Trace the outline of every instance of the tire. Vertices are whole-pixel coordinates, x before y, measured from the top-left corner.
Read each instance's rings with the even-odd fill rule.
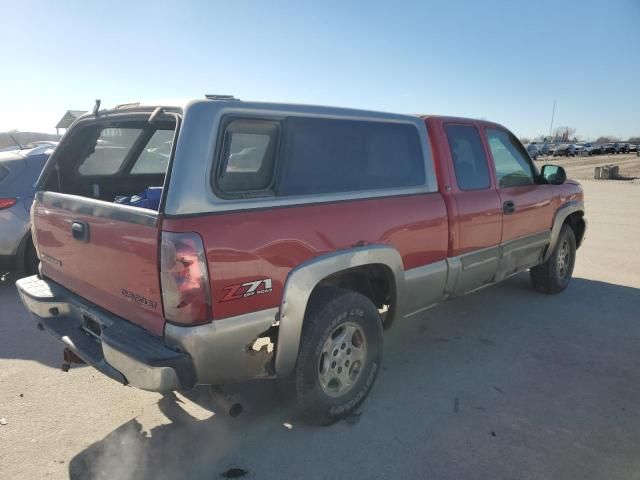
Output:
[[[30,275],[34,275],[38,273],[39,260],[32,239],[30,238],[27,244],[25,254],[25,262],[24,266],[25,274]]]
[[[538,291],[549,294],[555,294],[561,292],[569,285],[572,275],[575,263],[576,251],[576,242],[574,233],[572,229],[569,225],[565,224],[562,227],[555,247],[549,259],[544,263],[530,269],[530,276],[533,287]]]
[[[282,397],[305,422],[317,425],[330,425],[354,412],[369,394],[380,368],[383,349],[382,322],[376,306],[364,295],[352,291],[331,287],[324,287],[314,294],[309,305],[303,328],[297,362],[293,374],[277,382]]]

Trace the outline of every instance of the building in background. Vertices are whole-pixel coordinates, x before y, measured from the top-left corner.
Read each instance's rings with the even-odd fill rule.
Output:
[[[60,137],[59,129],[68,129],[71,125],[76,120],[81,116],[88,112],[83,110],[68,110],[59,121],[56,125],[56,134]]]

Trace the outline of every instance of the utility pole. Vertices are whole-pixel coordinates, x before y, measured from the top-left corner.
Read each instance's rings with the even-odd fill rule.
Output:
[[[550,131],[549,137],[551,138],[552,137],[552,133],[553,127],[554,117],[556,105],[556,99],[554,99],[552,114],[551,118]]]

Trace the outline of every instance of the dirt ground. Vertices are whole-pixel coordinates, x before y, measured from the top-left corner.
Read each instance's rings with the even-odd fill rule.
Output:
[[[527,273],[516,276],[504,283],[433,308],[419,318],[397,323],[385,336],[383,367],[370,396],[355,415],[330,427],[314,428],[299,424],[278,401],[269,381],[239,385],[230,389],[246,409],[238,418],[229,418],[217,402],[178,395],[163,396],[119,385],[87,367],[77,367],[66,373],[60,372],[61,346],[36,328],[23,309],[11,281],[0,284],[0,419],[0,479],[201,479],[234,478],[269,479],[625,479],[640,478],[640,371],[638,367],[640,336],[640,249],[640,186],[626,182],[584,181],[588,226],[584,247],[579,250],[574,278],[566,291],[552,297],[531,290]],[[576,165],[582,159],[570,159],[563,162]]]
[[[640,183],[640,157],[633,153],[631,154],[605,155],[601,155],[586,157],[542,157],[535,162],[539,168],[546,163],[562,166],[566,170],[568,178],[573,178],[579,180],[593,180],[595,167],[612,164],[620,166],[620,175],[625,182]]]

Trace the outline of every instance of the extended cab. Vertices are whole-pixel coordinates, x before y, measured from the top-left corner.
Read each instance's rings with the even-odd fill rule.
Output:
[[[486,121],[435,116],[411,116],[334,108],[246,102],[212,97],[178,107],[129,105],[85,115],[68,131],[42,172],[31,213],[34,239],[40,261],[40,274],[16,282],[22,300],[39,326],[64,343],[66,360],[82,360],[119,382],[152,391],[188,390],[199,384],[222,384],[255,378],[273,378],[308,420],[327,424],[352,412],[369,393],[380,367],[384,330],[452,297],[463,295],[528,269],[535,289],[557,294],[568,285],[585,228],[582,188],[566,178],[563,168],[545,165],[539,173],[521,143],[505,127]]]

